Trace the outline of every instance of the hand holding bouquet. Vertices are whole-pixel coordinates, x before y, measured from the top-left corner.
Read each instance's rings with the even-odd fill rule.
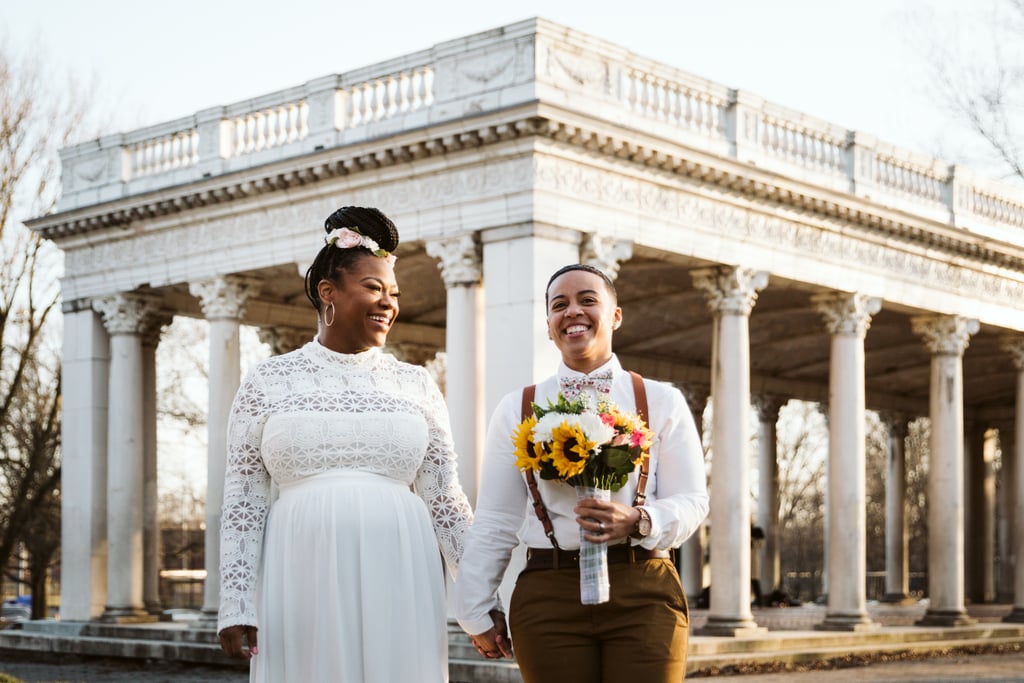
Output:
[[[533,402],[533,413],[518,425],[513,435],[517,467],[524,471],[535,471],[542,479],[563,481],[575,487],[579,498],[592,497],[608,501],[612,492],[621,489],[634,469],[648,456],[653,435],[638,415],[621,411],[611,402],[602,399],[593,410],[583,399],[567,400],[561,393],[545,409]],[[581,600],[583,604],[597,604],[608,600],[607,544],[589,542],[580,531]]]

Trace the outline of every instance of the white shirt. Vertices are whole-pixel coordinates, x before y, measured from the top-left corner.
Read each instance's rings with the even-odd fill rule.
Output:
[[[512,435],[521,420],[522,389],[503,396],[489,423],[475,520],[466,538],[459,578],[455,586],[455,614],[461,626],[470,634],[480,634],[494,625],[488,612],[498,606],[497,591],[513,550],[521,542],[533,548],[552,548],[533,509],[523,473],[516,467]],[[654,433],[644,508],[651,514],[652,532],[640,541],[631,541],[649,549],[666,549],[680,546],[699,526],[709,511],[702,447],[691,413],[681,392],[668,384],[645,379],[649,415],[648,426]],[[537,479],[538,487],[554,529],[556,539],[561,549],[578,549],[580,528],[575,519],[576,494],[573,487],[563,482]],[[609,398],[623,411],[636,411],[631,377],[615,357],[594,372],[612,368],[613,382]],[[543,407],[559,393],[561,376],[581,375],[561,363],[557,374],[537,384],[534,401]],[[633,472],[624,488],[612,493],[612,500],[631,506],[636,492],[638,471]]]

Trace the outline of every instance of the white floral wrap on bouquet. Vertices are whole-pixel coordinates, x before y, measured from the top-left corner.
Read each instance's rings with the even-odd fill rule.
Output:
[[[590,605],[604,603],[609,600],[610,590],[610,584],[607,557],[607,542],[594,543],[584,538],[584,531],[581,527],[580,534],[579,567],[580,571],[580,595],[582,604]],[[611,498],[611,490],[589,486],[575,486],[578,500],[589,498],[609,502]]]

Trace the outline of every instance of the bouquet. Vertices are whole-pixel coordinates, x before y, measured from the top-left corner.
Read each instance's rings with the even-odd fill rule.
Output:
[[[633,470],[648,456],[653,434],[637,414],[623,412],[607,400],[601,400],[593,410],[582,396],[569,401],[560,393],[554,403],[549,400],[547,408],[532,403],[533,414],[518,424],[513,436],[517,468],[523,471],[532,470],[545,480],[560,480],[575,487],[578,499],[591,498],[608,501],[612,492],[622,488]],[[580,535],[580,559],[581,603],[598,604],[608,600],[607,543],[594,543],[585,539],[581,528]]]

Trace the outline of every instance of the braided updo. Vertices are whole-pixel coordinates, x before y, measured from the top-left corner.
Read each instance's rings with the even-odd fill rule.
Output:
[[[324,227],[326,234],[335,229],[346,228],[353,229],[376,242],[381,250],[391,253],[396,249],[399,243],[399,236],[397,228],[389,218],[376,208],[347,206],[337,210],[326,219]],[[305,293],[315,309],[320,310],[320,300],[317,286],[321,280],[335,281],[338,273],[350,267],[358,259],[368,256],[376,258],[367,247],[341,248],[325,245],[317,254],[305,275]]]

